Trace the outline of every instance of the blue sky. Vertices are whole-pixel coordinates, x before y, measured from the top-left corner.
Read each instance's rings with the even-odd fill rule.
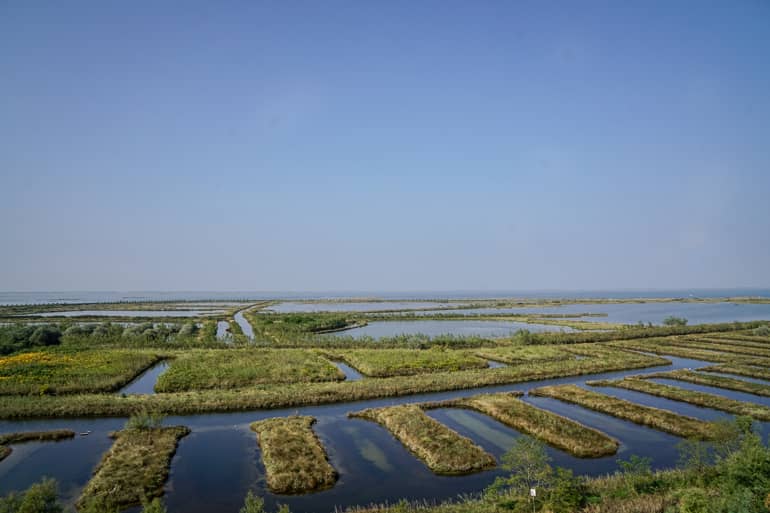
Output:
[[[696,1],[629,2],[469,1],[227,2],[2,2],[0,15],[0,290],[425,290],[592,289],[770,286],[770,3],[764,0]]]

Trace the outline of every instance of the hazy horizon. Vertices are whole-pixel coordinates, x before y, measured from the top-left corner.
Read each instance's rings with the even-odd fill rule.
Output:
[[[278,2],[203,3],[5,2],[0,7],[0,180],[0,290],[12,292],[147,291],[601,291],[770,288],[770,65],[770,2],[651,1],[638,5],[597,0],[585,2],[330,2],[301,4]]]

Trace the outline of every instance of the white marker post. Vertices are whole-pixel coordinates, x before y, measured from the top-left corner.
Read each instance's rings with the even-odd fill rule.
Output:
[[[532,487],[534,488],[530,488],[530,495],[532,503],[532,507],[533,513],[535,513],[536,509],[535,508],[536,488]]]

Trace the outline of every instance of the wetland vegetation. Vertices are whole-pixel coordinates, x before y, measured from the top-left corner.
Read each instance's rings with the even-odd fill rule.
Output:
[[[349,414],[351,417],[369,420],[379,423],[387,429],[406,447],[424,462],[434,472],[440,474],[465,474],[478,471],[495,466],[496,462],[493,456],[467,438],[460,435],[439,422],[427,416],[419,405],[404,405],[374,409],[368,409]]]
[[[333,486],[337,478],[337,473],[329,462],[325,450],[311,428],[316,419],[308,416],[289,416],[291,417],[272,418],[252,423],[250,427],[257,435],[262,454],[262,458],[266,471],[267,484],[273,492],[282,494],[303,493],[323,489]]]

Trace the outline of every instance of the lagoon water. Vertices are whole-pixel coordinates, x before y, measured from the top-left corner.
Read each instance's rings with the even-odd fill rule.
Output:
[[[402,498],[439,500],[455,498],[458,494],[479,492],[504,472],[496,469],[466,476],[437,476],[379,425],[364,420],[347,418],[346,413],[364,408],[460,397],[486,392],[518,390],[522,391],[548,384],[576,383],[584,386],[585,381],[678,368],[695,368],[711,364],[691,359],[669,358],[674,364],[648,369],[626,371],[466,390],[318,406],[231,413],[168,417],[164,423],[188,425],[193,433],[182,440],[173,461],[165,498],[169,511],[238,513],[248,489],[265,497],[268,510],[274,511],[279,503],[287,503],[295,513],[331,511],[335,508],[386,501],[393,502]],[[109,432],[121,427],[126,419],[109,418],[0,421],[0,432],[68,428],[78,432],[91,431],[91,435],[57,443],[38,443],[14,446],[14,453],[0,465],[0,494],[26,487],[47,474],[59,480],[63,494],[70,502],[75,499],[102,455],[110,446]],[[270,417],[297,414],[316,416],[318,421],[314,428],[328,452],[331,463],[340,472],[340,479],[334,488],[313,494],[291,496],[271,494],[265,487],[264,472],[256,437],[248,428],[249,422]],[[596,475],[614,471],[617,459],[635,454],[652,457],[654,468],[670,467],[676,463],[678,438],[661,432],[556,400],[526,395],[524,400],[601,430],[622,442],[618,455],[595,459],[579,459],[552,448],[548,450],[555,464],[569,467],[581,474]],[[482,414],[454,409],[438,409],[428,414],[478,443],[499,459],[519,433]],[[727,418],[725,413],[619,389],[599,388],[602,392],[705,419]],[[745,400],[745,394],[719,390],[719,395]]]
[[[561,326],[534,324],[511,321],[455,320],[418,320],[414,321],[377,321],[371,322],[364,326],[334,333],[328,336],[343,336],[380,338],[401,335],[423,334],[433,337],[448,334],[459,336],[475,336],[491,338],[509,336],[519,330],[524,329],[534,332],[557,332],[561,331],[568,332],[575,331],[570,328]]]

